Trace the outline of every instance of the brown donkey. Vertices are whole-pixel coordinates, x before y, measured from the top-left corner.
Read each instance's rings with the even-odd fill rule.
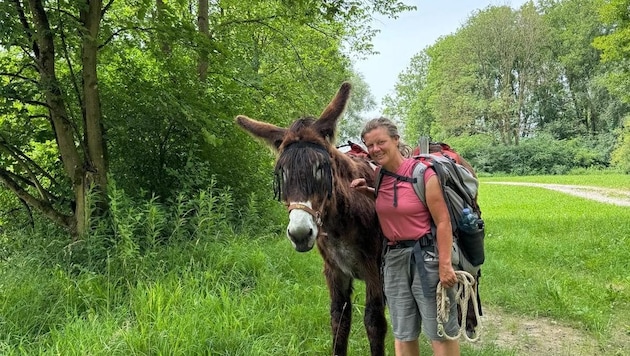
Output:
[[[347,347],[351,324],[353,281],[356,277],[366,282],[366,297],[364,323],[369,340],[372,355],[384,355],[384,342],[387,326],[384,310],[384,300],[380,271],[383,237],[378,223],[373,201],[349,187],[350,183],[354,178],[365,177],[371,185],[374,179],[374,171],[365,158],[346,156],[333,145],[337,124],[349,99],[351,87],[350,83],[343,83],[336,95],[318,118],[306,117],[298,119],[286,129],[238,115],[236,121],[241,127],[255,137],[263,140],[277,152],[275,171],[276,192],[288,208],[289,220],[286,232],[291,243],[298,252],[310,251],[316,243],[324,262],[324,272],[331,300],[330,309],[334,355],[347,355]]]

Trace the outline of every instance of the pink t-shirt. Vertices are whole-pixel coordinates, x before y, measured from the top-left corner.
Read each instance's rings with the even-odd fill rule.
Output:
[[[420,200],[413,188],[412,183],[403,181],[396,181],[395,177],[384,175],[381,182],[376,200],[376,211],[384,234],[389,241],[415,240],[431,231],[431,217],[428,209]],[[395,173],[402,176],[411,177],[414,165],[417,161],[413,159],[405,159],[401,165]],[[425,182],[436,173],[433,169],[426,169],[424,176]],[[397,206],[394,208],[394,185],[395,181],[397,186],[396,194],[397,196]]]

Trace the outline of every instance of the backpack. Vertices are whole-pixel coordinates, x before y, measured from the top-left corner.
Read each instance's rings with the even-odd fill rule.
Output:
[[[455,161],[455,163],[460,164],[462,163],[462,159],[460,155],[453,149],[448,144],[441,142],[429,142],[429,154],[433,154],[433,155],[437,154],[448,157]],[[412,152],[412,156],[420,156],[420,148],[416,147]]]
[[[440,155],[449,158],[454,161],[454,162],[463,166],[467,169],[476,177],[476,175],[473,168],[468,161],[467,161],[457,152],[453,149],[448,144],[441,142],[430,142],[428,148],[428,153],[434,155]],[[416,147],[413,151],[412,156],[420,156],[420,147]]]
[[[414,156],[417,161],[413,169],[412,177],[402,177],[389,172],[385,173],[383,169],[379,167],[376,174],[375,189],[377,193],[384,174],[397,176],[398,179],[410,182],[422,203],[426,205],[424,174],[427,167],[433,167],[440,182],[451,220],[454,244],[461,252],[465,258],[460,260],[460,267],[475,276],[478,274],[481,265],[485,260],[484,245],[485,227],[481,216],[481,212],[476,200],[479,183],[473,174],[463,166],[444,156],[431,154],[423,154]],[[476,214],[476,225],[469,229],[462,224],[463,211],[466,207]],[[432,226],[433,231],[436,226]]]

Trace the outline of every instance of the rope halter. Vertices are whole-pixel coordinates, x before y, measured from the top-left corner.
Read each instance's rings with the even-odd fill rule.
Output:
[[[288,206],[288,211],[289,213],[293,210],[297,209],[305,211],[311,215],[313,216],[318,227],[322,227],[321,212],[317,211],[311,208],[304,204],[300,203],[293,203]]]

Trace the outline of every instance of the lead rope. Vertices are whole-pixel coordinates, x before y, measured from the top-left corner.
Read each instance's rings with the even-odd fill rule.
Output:
[[[436,292],[437,308],[437,332],[439,336],[451,340],[456,340],[463,334],[466,340],[470,342],[475,342],[479,339],[481,327],[481,322],[478,303],[477,301],[475,287],[475,279],[471,274],[465,271],[455,271],[458,281],[458,285],[455,300],[460,306],[462,316],[460,326],[456,335],[452,336],[448,335],[444,329],[444,325],[449,319],[450,301],[447,294],[447,290],[442,287],[441,282],[438,283]],[[472,298],[476,319],[478,324],[476,328],[480,332],[476,332],[474,337],[470,338],[465,330],[466,326],[466,318],[468,306],[468,301]]]

